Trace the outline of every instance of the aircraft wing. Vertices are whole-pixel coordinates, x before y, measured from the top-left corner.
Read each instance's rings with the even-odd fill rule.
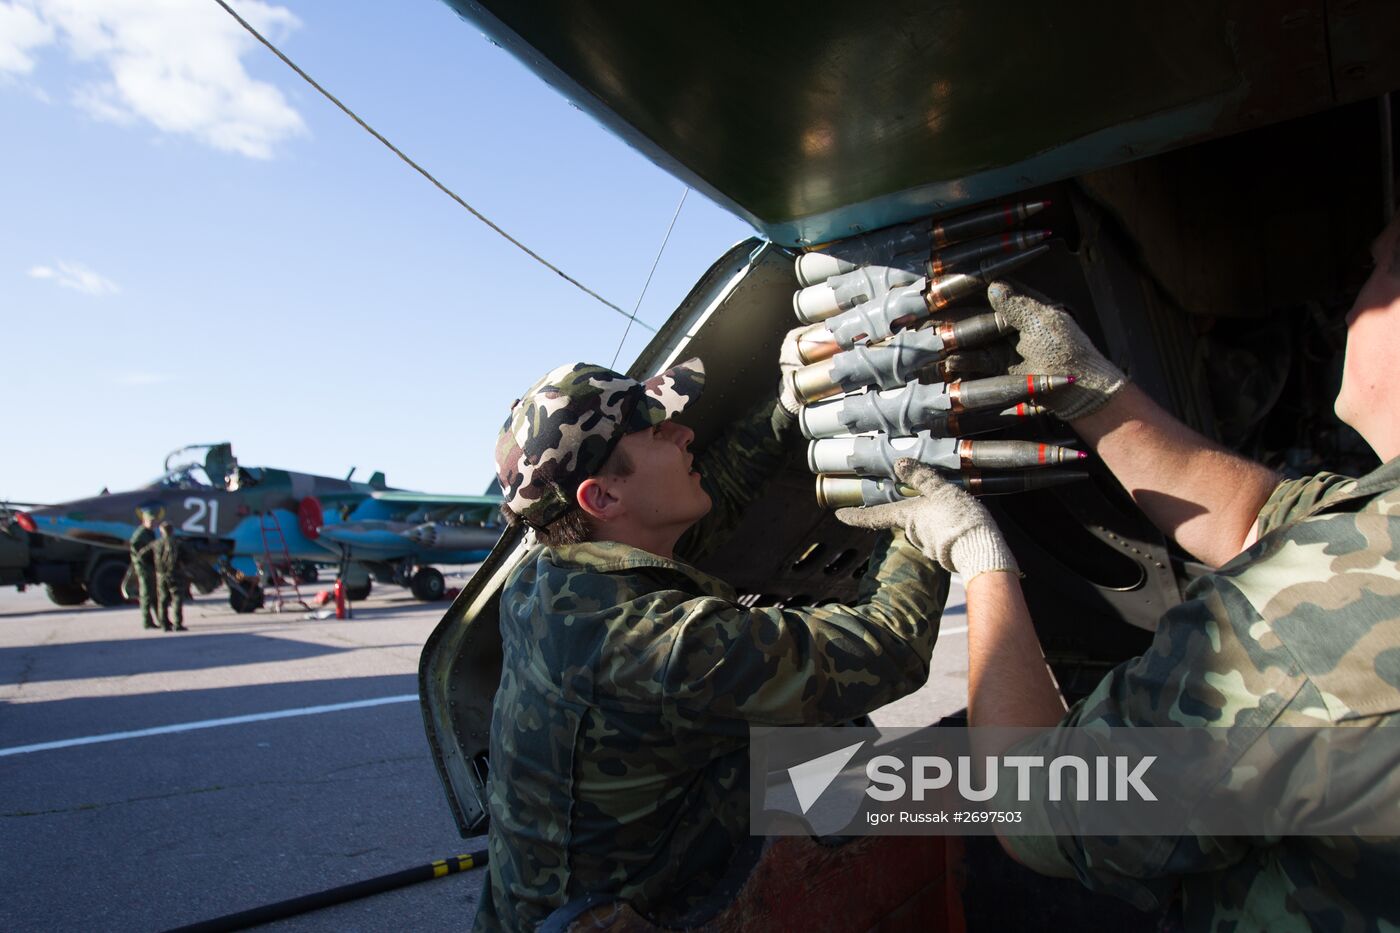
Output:
[[[503,502],[503,496],[491,494],[476,495],[466,494],[442,494],[424,493],[405,490],[383,490],[370,493],[370,497],[376,502],[393,509],[395,514],[401,514],[406,511],[419,510],[422,516],[440,520],[452,515],[468,521],[491,522]]]
[[[504,501],[501,495],[436,494],[415,492],[402,490],[384,490],[371,493],[371,497],[380,501],[398,504],[430,506],[439,505],[455,505],[492,507],[501,505]]]

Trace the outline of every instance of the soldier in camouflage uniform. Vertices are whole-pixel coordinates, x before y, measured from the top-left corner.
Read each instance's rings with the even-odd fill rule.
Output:
[[[186,631],[183,622],[183,600],[187,580],[182,563],[181,543],[174,534],[172,523],[164,520],[160,525],[160,534],[154,545],[156,582],[160,623],[166,631]]]
[[[1212,444],[1171,419],[1098,352],[1067,314],[1002,282],[989,289],[991,304],[1017,326],[1024,371],[1080,373],[1078,385],[1050,403],[1091,444],[1156,525],[1217,570],[1193,581],[1183,602],[1162,617],[1149,651],[1115,669],[1089,696],[1066,711],[1045,666],[1014,573],[1015,565],[985,509],[926,469],[902,460],[900,478],[921,488],[923,499],[849,512],[844,518],[864,527],[897,527],[968,580],[970,720],[974,726],[1056,726],[1017,753],[1053,757],[1072,726],[1212,727],[1228,769],[1201,791],[1227,800],[1240,781],[1291,788],[1296,797],[1266,801],[1287,814],[1361,807],[1362,815],[1395,810],[1400,801],[1367,799],[1370,787],[1344,787],[1334,768],[1322,787],[1295,779],[1320,742],[1295,726],[1363,728],[1369,741],[1395,744],[1400,714],[1400,367],[1400,224],[1397,220],[1372,245],[1376,266],[1348,316],[1347,351],[1336,413],[1367,440],[1384,464],[1359,480],[1326,473],[1289,482]],[[1070,877],[1148,909],[1173,902],[1186,930],[1391,930],[1400,925],[1400,839],[1347,837],[1061,836],[1028,834],[1002,837],[1008,852],[1041,873]]]
[[[144,629],[156,629],[160,627],[156,622],[154,613],[156,592],[154,547],[156,538],[154,529],[157,513],[155,506],[140,506],[137,511],[140,524],[129,540],[129,548],[131,569],[138,583],[140,609]]]
[[[550,372],[515,404],[498,440],[496,459],[509,519],[530,524],[540,542],[508,579],[499,602],[504,666],[492,720],[489,782],[490,876],[475,923],[478,930],[533,928],[555,908],[589,893],[607,893],[628,900],[644,913],[673,921],[715,890],[727,873],[742,875],[758,854],[748,822],[748,732],[750,724],[835,724],[860,716],[924,684],[949,577],[899,536],[884,537],[855,605],[752,609],[739,604],[732,588],[689,564],[712,548],[734,527],[747,503],[785,459],[795,437],[795,397],[760,406],[695,459],[688,449],[693,433],[671,419],[700,395],[705,370],[692,359],[642,384],[599,366],[572,364]],[[784,365],[793,363],[791,340],[785,342]]]

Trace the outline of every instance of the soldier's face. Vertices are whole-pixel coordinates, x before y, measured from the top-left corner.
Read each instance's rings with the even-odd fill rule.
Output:
[[[618,446],[632,463],[633,473],[625,478],[613,479],[610,485],[626,505],[628,513],[644,524],[657,528],[677,526],[683,531],[711,509],[711,499],[701,486],[699,474],[692,469],[694,457],[688,450],[695,434],[689,429],[669,420],[649,430],[634,432],[623,437]]]
[[[1395,415],[1400,393],[1400,372],[1395,365],[1400,356],[1400,219],[1399,215],[1373,243],[1372,254],[1375,265],[1347,316],[1347,339],[1342,382],[1334,408],[1339,418],[1357,430],[1385,462],[1400,453],[1400,424]]]

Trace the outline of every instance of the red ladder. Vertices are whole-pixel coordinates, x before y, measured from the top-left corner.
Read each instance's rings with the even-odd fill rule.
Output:
[[[267,580],[273,594],[273,610],[277,612],[283,611],[286,600],[283,595],[281,574],[278,569],[279,566],[284,569],[290,582],[290,587],[295,595],[295,605],[307,610],[311,608],[307,603],[300,591],[292,566],[292,559],[279,521],[274,510],[260,512],[260,528],[264,550],[264,556]],[[280,565],[273,561],[273,543],[274,539],[281,554]]]

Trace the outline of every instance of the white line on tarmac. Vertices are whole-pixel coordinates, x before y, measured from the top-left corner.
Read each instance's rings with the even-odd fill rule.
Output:
[[[170,725],[138,730],[97,735],[0,749],[0,757],[143,737],[199,730],[218,727],[371,707],[419,700],[417,693],[335,704],[300,708]]]
[[[75,738],[0,749],[1,757],[166,734],[170,734],[271,720],[357,709],[419,700],[417,693],[366,700],[285,710],[154,727],[146,729]],[[967,633],[967,626],[940,628],[939,635],[954,635]]]

